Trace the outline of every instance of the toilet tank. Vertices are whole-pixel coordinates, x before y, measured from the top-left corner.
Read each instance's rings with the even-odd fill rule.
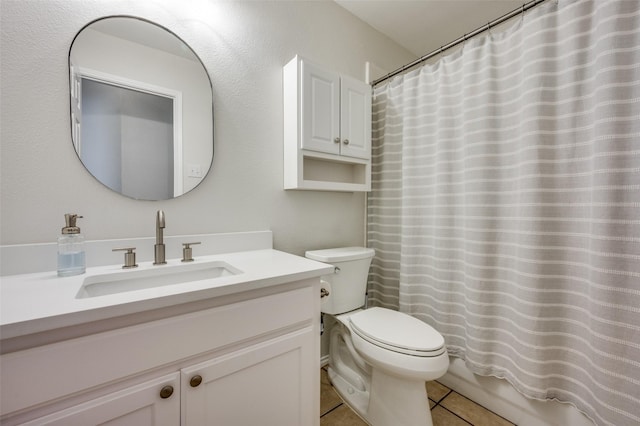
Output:
[[[329,291],[329,295],[322,299],[321,306],[321,311],[330,314],[340,314],[360,308],[364,305],[367,286],[367,281],[370,264],[375,253],[373,249],[361,247],[345,247],[341,248],[308,251],[304,254],[307,258],[333,265],[335,269],[333,274],[322,276],[323,286]]]

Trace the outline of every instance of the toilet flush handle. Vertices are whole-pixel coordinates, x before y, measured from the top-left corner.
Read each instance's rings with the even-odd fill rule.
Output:
[[[330,292],[325,288],[321,288],[320,292],[321,294],[321,298],[323,298],[330,295]]]

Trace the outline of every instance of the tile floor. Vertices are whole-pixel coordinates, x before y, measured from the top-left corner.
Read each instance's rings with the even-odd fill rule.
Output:
[[[437,382],[433,381],[426,384],[434,426],[515,426],[503,418]],[[360,419],[340,398],[331,385],[328,379],[326,368],[321,368],[321,426],[366,426],[365,422]]]

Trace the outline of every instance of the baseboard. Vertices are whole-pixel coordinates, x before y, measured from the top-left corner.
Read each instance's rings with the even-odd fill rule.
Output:
[[[321,356],[320,361],[320,367],[322,368],[328,365],[329,359],[329,355],[323,355],[325,356]]]

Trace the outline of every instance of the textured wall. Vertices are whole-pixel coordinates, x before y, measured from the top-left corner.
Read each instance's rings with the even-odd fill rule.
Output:
[[[85,215],[80,224],[88,239],[98,239],[153,236],[155,211],[163,208],[167,218],[166,235],[272,229],[276,248],[298,254],[309,248],[362,244],[364,237],[364,194],[282,191],[282,66],[297,53],[341,73],[363,79],[366,60],[391,70],[414,57],[331,1],[295,2],[218,2],[203,0],[178,1],[56,0],[2,0],[1,81],[1,244],[53,242],[63,225],[63,214],[70,211]],[[215,153],[212,171],[199,187],[178,199],[159,202],[135,201],[115,194],[93,179],[78,161],[70,140],[67,55],[72,38],[88,21],[113,14],[139,15],[166,27],[188,42],[204,63],[213,81]]]

